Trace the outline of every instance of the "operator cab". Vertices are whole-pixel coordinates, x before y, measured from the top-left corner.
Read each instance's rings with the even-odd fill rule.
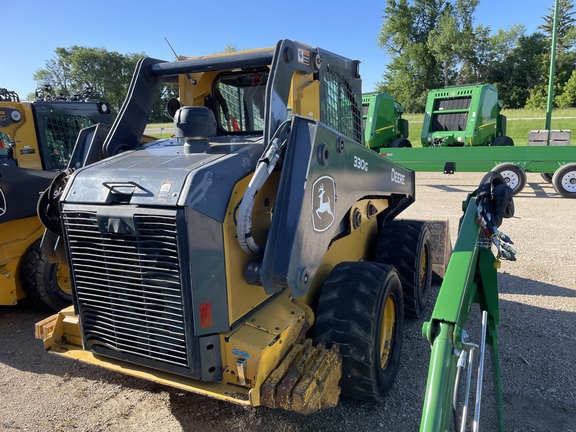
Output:
[[[208,106],[216,113],[217,125],[219,134],[224,135],[231,133],[262,133],[264,128],[265,92],[268,79],[268,70],[243,73],[223,74],[214,81],[213,97],[207,98]]]

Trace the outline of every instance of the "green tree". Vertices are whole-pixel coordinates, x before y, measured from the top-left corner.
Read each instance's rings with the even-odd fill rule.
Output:
[[[558,7],[557,32],[557,46],[558,52],[562,52],[568,49],[571,45],[573,43],[572,34],[576,21],[573,1],[571,0],[558,0]],[[551,40],[552,38],[555,10],[555,0],[552,0],[553,5],[547,9],[551,12],[543,17],[544,23],[537,28],[542,30],[547,37]]]
[[[490,27],[474,24],[474,15],[480,0],[387,0],[387,5],[384,11],[384,20],[379,37],[379,44],[390,55],[390,63],[377,89],[391,93],[404,105],[407,112],[423,111],[428,91],[432,89],[453,84],[484,82],[491,68],[497,41],[490,36]]]
[[[459,47],[458,40],[459,29],[456,17],[452,13],[451,9],[447,8],[440,16],[438,22],[438,26],[430,31],[427,41],[427,46],[430,52],[438,61],[442,66],[444,86],[450,85],[450,79],[455,73],[455,69],[458,58]]]
[[[568,108],[576,106],[576,71],[573,71],[570,77],[566,83],[563,87],[560,95],[556,99],[556,103],[559,108]]]
[[[570,106],[571,95],[568,93],[564,98],[562,94],[566,91],[570,92],[571,86],[567,84],[571,79],[576,63],[576,53],[574,49],[576,42],[576,21],[573,0],[558,0],[558,7],[557,32],[557,39],[555,63],[554,90],[553,100],[555,106]],[[544,30],[548,46],[546,51],[542,58],[542,66],[544,79],[547,84],[551,59],[552,37],[554,18],[554,7],[550,7],[548,15],[542,17],[544,23],[537,28]],[[534,89],[531,94],[530,102],[531,106],[539,105],[542,108],[546,107],[547,103],[542,103],[542,94],[547,95],[547,85],[544,90],[542,88]]]
[[[142,58],[146,57],[146,53],[136,53],[124,54],[108,51],[104,48],[95,48],[74,45],[70,47],[56,47],[54,58],[46,61],[46,67],[35,72],[33,78],[39,86],[45,84],[51,84],[54,93],[71,95],[80,93],[87,87],[91,88],[97,99],[109,101],[113,112],[118,112],[123,103],[135,69],[138,61]],[[150,122],[165,122],[171,120],[166,111],[166,104],[169,98],[177,95],[177,89],[175,85],[165,84],[159,90],[151,114]]]
[[[39,86],[46,84],[51,86],[56,92],[66,94],[70,93],[69,88],[71,85],[71,78],[72,66],[70,56],[70,52],[64,48],[55,48],[55,58],[50,59],[45,62],[45,69],[39,69],[34,73],[33,78]]]
[[[378,84],[377,90],[389,92],[402,103],[407,112],[422,112],[425,106],[426,94],[430,89],[440,87],[443,82],[443,73],[441,64],[432,53],[428,45],[428,34],[438,26],[438,22],[448,3],[444,0],[414,0],[412,4],[405,0],[387,0],[387,5],[383,12],[385,21],[382,26],[379,37],[379,45],[388,52],[391,60],[382,82]]]
[[[500,97],[507,108],[523,108],[531,94],[532,89],[545,83],[546,69],[543,59],[548,48],[548,42],[542,33],[536,32],[529,36],[523,35],[517,39],[514,48],[507,54],[493,63],[487,77],[487,81],[493,83],[498,89]],[[533,98],[537,97],[539,93],[535,92]]]
[[[46,67],[35,72],[33,78],[39,86],[45,84],[50,84],[55,93],[70,94],[78,94],[88,87],[101,98],[108,101],[114,111],[118,111],[125,97],[136,63],[140,58],[145,57],[145,53],[137,54],[122,54],[115,52],[110,52],[103,48],[89,48],[75,45],[67,48],[61,47],[55,48],[55,57],[45,62]]]

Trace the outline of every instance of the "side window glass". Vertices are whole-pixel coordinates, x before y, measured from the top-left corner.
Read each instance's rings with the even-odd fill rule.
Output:
[[[232,75],[224,75],[217,81],[214,94],[218,109],[218,122],[220,127],[227,132],[261,132],[264,127],[265,101],[265,95],[268,73],[243,73]]]

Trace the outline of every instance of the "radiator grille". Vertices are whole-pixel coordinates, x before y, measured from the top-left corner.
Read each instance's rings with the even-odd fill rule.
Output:
[[[88,346],[102,346],[117,352],[174,365],[189,367],[189,362],[186,347],[185,325],[177,237],[176,213],[156,215],[134,215],[134,232],[119,234],[104,232],[98,227],[98,219],[95,211],[63,211],[64,224],[68,238],[70,255],[85,341]]]

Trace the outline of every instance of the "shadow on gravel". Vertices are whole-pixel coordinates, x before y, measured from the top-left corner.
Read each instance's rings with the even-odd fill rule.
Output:
[[[442,185],[437,185],[427,184],[426,187],[427,187],[441,191],[448,192],[456,192],[463,193],[467,194],[473,191],[477,186],[460,186],[454,187],[456,186]]]
[[[563,199],[555,190],[551,184],[541,184],[534,182],[527,182],[524,188],[514,197],[519,198],[540,198]],[[477,188],[478,184],[461,184],[457,185],[435,184],[428,183],[420,187],[425,187],[445,192],[451,192],[462,193],[466,196]]]
[[[40,381],[42,375],[53,375],[65,381],[75,378],[84,378],[95,382],[116,383],[127,387],[149,391],[158,391],[159,385],[94,366],[48,353],[44,349],[42,341],[35,339],[34,333],[35,323],[51,315],[51,312],[39,310],[25,301],[13,307],[0,306],[0,363],[24,372],[29,372],[38,375]]]
[[[498,277],[499,279],[500,292],[508,294],[516,294],[542,296],[576,298],[576,290],[541,282],[534,280],[522,278],[505,273],[499,273]]]

